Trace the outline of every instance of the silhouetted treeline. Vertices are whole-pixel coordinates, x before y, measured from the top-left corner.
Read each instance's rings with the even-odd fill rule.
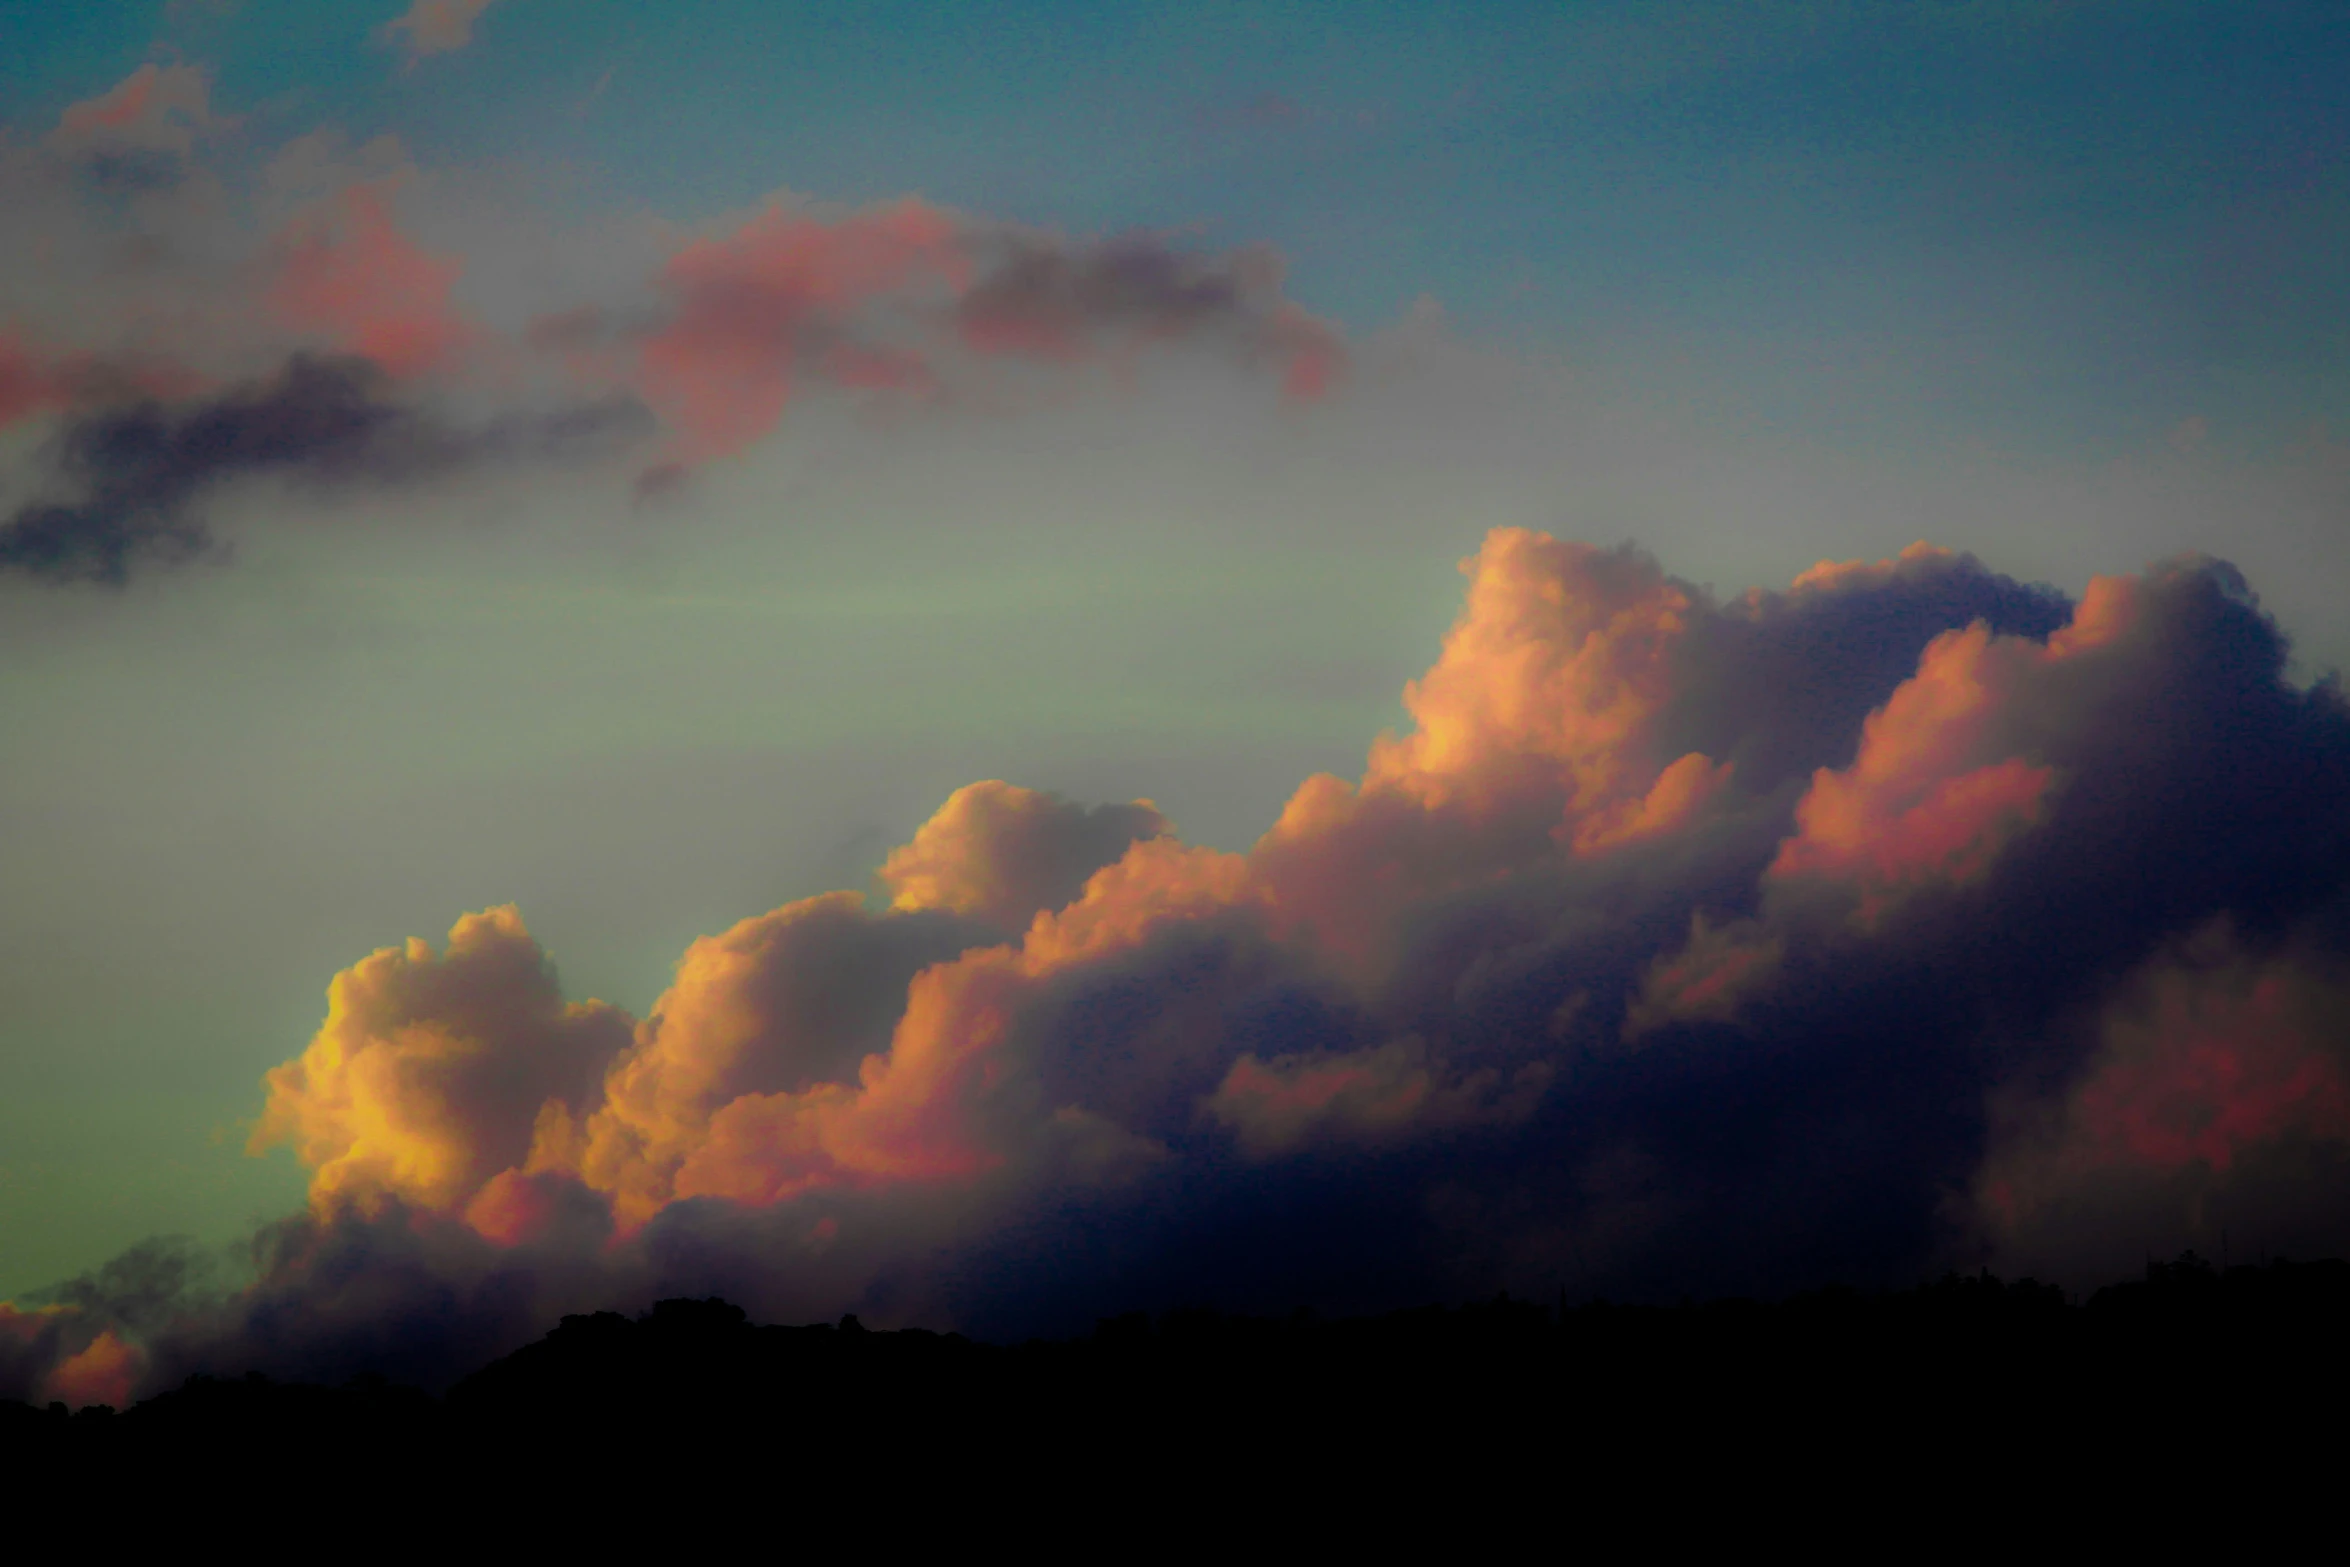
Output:
[[[1510,1300],[1342,1319],[1238,1317],[1201,1309],[1107,1319],[1087,1338],[997,1346],[916,1329],[868,1332],[857,1323],[756,1327],[725,1301],[664,1300],[642,1315],[569,1316],[543,1339],[480,1369],[441,1397],[365,1379],[337,1388],[201,1376],[122,1412],[0,1405],[6,1474],[162,1479],[327,1469],[490,1495],[526,1476],[579,1493],[648,1474],[774,1474],[881,1490],[915,1470],[967,1484],[1040,1466],[1056,1486],[1084,1475],[1308,1475],[1479,1476],[1492,1484],[1618,1477],[1655,1485],[1663,1472],[1779,1472],[1830,1462],[1842,1473],[1921,1477],[1958,1459],[2007,1465],[2014,1486],[2071,1484],[2123,1452],[2241,1462],[2255,1448],[2288,1465],[2337,1463],[2350,1366],[2350,1263],[2332,1261],[2215,1269],[2190,1254],[2074,1305],[2055,1287],[1977,1274],[1876,1295],[1832,1288],[1772,1304],[1734,1300],[1666,1307]]]

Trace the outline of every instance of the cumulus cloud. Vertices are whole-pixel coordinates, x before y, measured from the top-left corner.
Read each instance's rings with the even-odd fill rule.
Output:
[[[13,1379],[109,1391],[239,1355],[315,1370],[373,1364],[436,1377],[534,1330],[546,1313],[717,1288],[767,1311],[912,1316],[1016,1333],[1135,1303],[1372,1304],[1509,1287],[1674,1292],[1895,1279],[1960,1256],[2020,1259],[2063,1278],[2109,1263],[2113,1233],[2162,1250],[2217,1221],[2338,1248],[2350,1210],[2322,1197],[2349,1159],[2350,709],[2332,686],[2289,683],[2282,639],[2232,569],[2194,558],[2099,581],[2075,604],[1943,551],[1810,572],[1788,590],[1717,600],[1644,557],[1504,530],[1467,563],[1467,600],[1433,667],[1406,692],[1413,729],[1374,741],[1359,779],[1313,778],[1247,854],[1188,846],[1148,802],[1092,808],[994,780],[958,791],[883,864],[884,903],[845,891],[795,902],[693,944],[647,1018],[567,999],[515,910],[467,916],[446,943],[377,952],[336,978],[318,1038],[271,1077],[256,1146],[287,1145],[312,1172],[312,1211],[264,1232],[254,1285],[161,1311],[145,1266],[4,1318]],[[1776,696],[1754,683],[1793,668],[1811,683]]]
[[[1129,844],[1170,834],[1174,826],[1148,801],[1088,808],[1058,796],[992,780],[960,788],[908,843],[890,853],[878,875],[891,892],[894,909],[942,909],[983,919],[1010,933],[1024,929],[1035,916],[1071,903],[1095,871],[1122,858]]]

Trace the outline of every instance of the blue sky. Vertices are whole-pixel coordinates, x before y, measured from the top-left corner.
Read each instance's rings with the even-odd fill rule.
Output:
[[[499,0],[465,49],[402,67],[397,49],[371,39],[386,7],[252,3],[236,6],[9,6],[20,61],[0,109],[36,121],[167,45],[217,69],[216,97],[262,126],[307,124],[326,106],[355,139],[390,132],[428,161],[563,166],[595,192],[690,222],[744,207],[779,187],[850,204],[915,192],[954,206],[1082,232],[1197,226],[1220,241],[1279,245],[1303,302],[1359,330],[1433,293],[1461,323],[1585,359],[1633,367],[1656,340],[1681,342],[1719,368],[1722,402],[1766,423],[1791,396],[1820,431],[1857,441],[1913,440],[1920,425],[2026,449],[2128,449],[2192,417],[2236,440],[2273,443],[2345,413],[2337,378],[2350,251],[2349,27],[2329,5],[2080,4],[1418,6],[694,5],[656,26],[641,5]]]

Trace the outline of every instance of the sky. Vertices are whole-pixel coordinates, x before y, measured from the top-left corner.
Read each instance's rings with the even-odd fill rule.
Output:
[[[2090,1287],[2181,1245],[2342,1250],[2350,1090],[2350,727],[2329,676],[2350,654],[2350,18],[2333,4],[1960,0],[1859,4],[629,6],[596,0],[0,5],[0,1034],[0,1385],[122,1398],[197,1365],[449,1376],[559,1310],[718,1288],[758,1309],[1019,1333],[1181,1302],[1349,1308],[1492,1292],[1765,1292],[1986,1263]],[[471,1303],[430,1333],[412,1323],[429,1291]]]

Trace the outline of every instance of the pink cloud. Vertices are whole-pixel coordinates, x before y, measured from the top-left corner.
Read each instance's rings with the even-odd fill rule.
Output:
[[[407,11],[384,27],[386,35],[403,35],[411,59],[460,50],[471,42],[474,25],[493,0],[414,0]]]
[[[676,305],[671,320],[642,344],[642,386],[658,411],[683,436],[688,457],[703,458],[736,453],[770,431],[782,416],[803,356],[845,330],[856,307],[929,278],[951,285],[966,275],[955,222],[938,209],[911,199],[828,222],[770,206],[727,234],[694,242],[669,258],[660,281]],[[842,365],[867,375],[882,361],[852,347]]]
[[[0,428],[65,401],[65,386],[54,365],[19,338],[0,333]]]
[[[391,178],[348,185],[326,205],[291,224],[279,237],[277,268],[268,296],[279,315],[298,328],[321,335],[341,349],[364,356],[395,376],[410,376],[448,366],[474,334],[455,309],[452,296],[463,263],[426,252],[399,230],[390,208],[396,182]]]
[[[217,122],[210,108],[210,77],[201,67],[147,63],[102,95],[66,107],[49,139],[51,147],[70,153],[143,153],[185,158],[193,151],[195,137],[213,128]]]
[[[2011,840],[2040,821],[2056,777],[2055,769],[2020,756],[1987,759],[1982,753],[2002,747],[2002,722],[2019,688],[2069,652],[2053,639],[2046,646],[2021,638],[1996,638],[1980,624],[1936,638],[1921,658],[1917,673],[1866,721],[1858,754],[1847,769],[1820,769],[1796,810],[1797,833],[1783,842],[1768,874],[1783,882],[1813,879],[1846,883],[1861,891],[1861,920],[1871,924],[1902,894],[1928,884],[1963,885],[1979,879]]]
[[[2109,1230],[2147,1222],[2141,1215],[2181,1202],[2224,1201],[2238,1178],[2309,1148],[2350,1148],[2350,981],[2339,954],[2292,944],[2263,954],[2238,939],[2223,920],[2158,954],[2114,990],[2095,1018],[2095,1048],[2055,1099],[2007,1105],[2000,1135],[1976,1180],[1976,1209],[1995,1235],[2020,1239],[2069,1222]]]

